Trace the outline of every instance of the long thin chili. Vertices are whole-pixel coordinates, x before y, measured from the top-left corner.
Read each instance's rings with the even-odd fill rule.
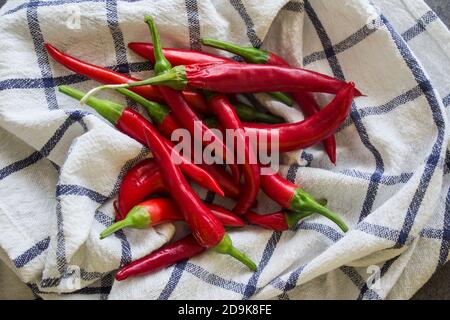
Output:
[[[141,81],[119,85],[106,85],[98,87],[90,91],[89,96],[99,90],[107,88],[130,88],[145,85],[157,85],[166,86],[178,90],[183,90],[189,87],[223,93],[246,93],[269,92],[275,90],[289,92],[301,91],[330,93],[335,94],[347,84],[344,82],[320,73],[304,69],[269,65],[226,63],[202,63],[197,64],[176,66],[164,73],[148,79]],[[361,93],[355,89],[355,96],[361,96]]]
[[[167,245],[121,268],[116,274],[115,278],[117,281],[121,281],[131,277],[152,273],[170,266],[176,263],[196,256],[206,251],[206,248],[201,246],[192,235],[187,235],[187,236],[177,241]],[[232,242],[229,236],[225,233],[224,241],[221,242],[221,245],[214,248],[211,250],[221,253],[226,253],[232,249],[233,251]]]
[[[121,281],[131,277],[145,274],[155,272],[170,266],[180,261],[197,256],[206,250],[206,248],[197,243],[196,239],[191,235],[189,235],[184,238],[163,247],[121,268],[116,274],[115,278],[117,281]]]
[[[279,152],[284,152],[312,146],[332,135],[336,131],[346,118],[350,112],[354,95],[354,83],[349,83],[340,90],[332,101],[324,108],[312,116],[300,122],[274,125],[262,125],[254,123],[244,123],[246,133],[252,136],[258,136],[258,148],[265,150],[273,147],[277,147]],[[272,136],[278,137],[278,144],[272,142]]]

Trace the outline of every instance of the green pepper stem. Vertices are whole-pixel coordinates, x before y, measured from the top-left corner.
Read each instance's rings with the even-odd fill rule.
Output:
[[[229,255],[233,257],[247,266],[250,270],[255,271],[256,271],[257,267],[256,265],[249,257],[233,246],[232,241],[228,234],[226,233],[225,233],[220,243],[213,248],[214,251],[219,253],[221,254],[225,254]]]
[[[105,118],[113,124],[117,124],[118,121],[121,116],[123,111],[125,108],[119,104],[106,100],[101,99],[94,97],[87,97],[85,101],[90,106],[98,112],[101,116]],[[59,91],[71,97],[81,101],[86,94],[79,90],[64,85],[58,87]]]
[[[140,229],[148,228],[152,223],[151,219],[150,214],[145,206],[137,205],[130,210],[127,215],[125,219],[117,222],[106,229],[100,234],[100,240],[111,234],[121,229],[126,227],[130,227]]]
[[[292,107],[294,102],[292,98],[288,95],[284,93],[280,92],[270,92],[268,94],[277,100],[283,103],[288,106]]]
[[[252,271],[256,271],[257,269],[257,265],[246,255],[235,247],[232,247],[228,253],[228,254],[244,264]]]
[[[247,61],[252,63],[261,64],[267,64],[269,57],[269,53],[252,47],[245,47],[234,44],[234,43],[222,41],[210,38],[201,39],[202,44],[208,46],[224,50],[238,55],[242,57]]]
[[[80,100],[80,104],[82,105],[87,102],[92,95],[101,90],[108,89],[115,89],[128,88],[149,85],[159,85],[168,86],[176,90],[182,90],[186,88],[187,84],[187,78],[184,66],[180,65],[171,69],[166,73],[147,79],[139,81],[123,84],[105,85],[99,86],[91,90]]]
[[[329,219],[339,226],[343,232],[348,232],[348,227],[342,219],[330,210],[320,204],[306,192],[302,189],[298,188],[295,193],[293,198],[291,202],[291,209],[295,211],[313,211],[318,213]]]
[[[294,227],[298,224],[298,222],[316,213],[313,211],[290,211],[285,213],[285,216],[286,222],[289,228],[293,228]],[[325,199],[320,199],[316,201],[321,205],[324,206],[328,205],[327,204],[327,200]]]
[[[170,63],[166,58],[162,50],[161,42],[159,33],[157,28],[152,17],[146,14],[144,21],[148,24],[152,38],[153,42],[154,53],[155,59],[154,70],[157,75],[161,74],[170,70],[172,67]]]
[[[133,222],[131,220],[125,219],[124,219],[113,224],[106,229],[100,233],[100,239],[103,239],[112,234],[124,228],[133,226]]]
[[[170,111],[168,107],[162,104],[157,103],[153,101],[148,100],[136,93],[127,89],[120,88],[115,90],[128,97],[145,107],[147,112],[152,119],[158,123],[161,123],[169,113]]]

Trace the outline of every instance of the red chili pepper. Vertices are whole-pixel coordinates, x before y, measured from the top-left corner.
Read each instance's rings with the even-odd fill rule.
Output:
[[[289,63],[279,56],[270,52],[251,47],[242,47],[232,43],[217,40],[208,38],[206,38],[201,41],[205,45],[225,50],[232,53],[237,54],[244,58],[247,62],[259,64],[265,64],[285,66],[290,67]],[[320,107],[312,95],[304,92],[293,92],[292,96],[304,113],[306,117],[310,117],[319,111]],[[334,136],[331,136],[323,141],[326,151],[332,163],[336,164],[336,141]]]
[[[250,145],[250,142],[245,134],[244,128],[235,111],[224,94],[212,94],[208,93],[208,104],[218,118],[220,122],[225,129],[233,129],[236,137],[236,146],[244,146],[243,163],[244,184],[242,196],[233,211],[237,214],[244,214],[251,208],[256,199],[260,185],[260,170],[256,160],[257,159]]]
[[[274,125],[263,125],[252,123],[244,123],[247,133],[251,136],[258,136],[258,148],[265,150],[269,147],[277,146],[279,152],[285,152],[309,147],[326,138],[333,134],[339,127],[348,115],[350,111],[354,94],[354,83],[349,83],[340,90],[332,101],[327,106],[311,117],[300,122]],[[279,145],[272,144],[272,135],[278,135]]]
[[[202,52],[190,50],[185,50],[173,48],[163,48],[163,52],[168,61],[174,66],[201,63],[221,63],[226,62],[231,63],[235,63],[234,60]],[[144,58],[149,59],[153,63],[155,62],[154,55],[154,48],[152,43],[133,42],[128,44],[128,47]],[[273,97],[287,105],[292,106],[293,102],[291,98],[280,92],[269,92]]]
[[[146,140],[142,130],[133,126],[126,127],[121,125],[122,116],[126,110],[130,110],[118,104],[105,100],[92,97],[86,102],[92,107],[101,115],[111,122],[113,124],[120,130],[132,138],[146,145]],[[201,186],[222,196],[225,194],[221,189],[216,180],[204,170],[199,167],[177,153],[170,152],[175,156],[179,156],[180,163],[180,167],[186,175],[187,175],[195,182]],[[79,100],[84,96],[83,92],[67,86],[60,86],[59,91]],[[141,124],[147,127],[151,126],[149,122],[146,119],[139,115],[139,120]],[[162,139],[167,149],[172,150],[172,146],[171,142],[165,139]],[[129,212],[125,210],[124,212]]]
[[[232,175],[236,182],[240,182],[240,173],[237,165],[232,162],[234,162],[234,158],[231,153],[225,145],[212,130],[208,128],[188,105],[180,92],[167,87],[158,88],[177,119],[191,134],[195,138],[195,131],[200,130],[202,137],[206,134],[211,137],[211,140],[215,141],[221,146],[220,150],[216,150],[220,153],[218,156],[225,160],[230,167]],[[164,75],[171,70],[171,64],[165,57],[163,53],[158,31],[151,17],[150,16],[146,16],[145,20],[149,27],[154,44],[154,55],[155,59],[154,70],[157,75]],[[200,141],[196,141],[207,146],[209,143],[203,139]]]
[[[295,212],[291,211],[282,211],[270,214],[264,214],[266,215],[259,214],[249,211],[244,216],[249,223],[255,225],[268,229],[276,231],[285,231],[294,227],[301,220],[313,214],[313,211],[299,211]],[[328,203],[323,199],[318,201],[318,203],[324,206]]]
[[[154,193],[167,191],[164,185],[159,168],[153,159],[146,159],[136,164],[131,170],[130,169],[122,180],[119,190],[118,201],[118,209],[116,213],[116,220],[118,221],[124,219],[127,213],[137,204],[144,200],[148,196]]]
[[[174,66],[190,64],[199,63],[215,63],[230,62],[234,62],[234,60],[223,57],[217,56],[203,52],[196,51],[192,50],[186,50],[174,48],[163,48],[163,53],[169,62]],[[139,42],[132,42],[128,44],[128,47],[145,59],[149,59],[153,63],[155,63],[154,52],[154,48],[153,44],[149,43]]]
[[[270,175],[261,175],[261,188],[270,198],[286,209],[298,212],[303,212],[307,211],[312,212],[316,212],[324,216],[332,221],[340,227],[344,232],[348,231],[348,227],[342,219],[325,207],[319,203],[305,191],[301,188],[277,174]]]
[[[118,208],[116,208],[116,221],[123,220],[128,212],[136,205],[152,194],[161,192],[168,193],[168,190],[165,186],[159,168],[153,159],[145,159],[136,165],[126,174],[121,183],[119,191],[118,202]],[[202,169],[209,173],[221,186],[224,191],[226,196],[236,200],[240,199],[240,188],[232,180],[229,174],[224,170],[218,167],[211,165],[201,165]]]
[[[207,90],[224,93],[245,93],[268,92],[276,90],[290,92],[302,91],[313,92],[336,93],[345,86],[345,82],[336,79],[320,73],[304,69],[268,65],[225,63],[211,63],[201,64],[197,64],[176,66],[165,73],[145,80],[126,84],[114,88],[128,88],[145,85],[156,85],[167,86],[177,90],[183,90],[188,87]],[[103,86],[94,90],[98,90],[114,86]],[[361,93],[355,89],[356,96],[361,96]]]
[[[199,255],[207,249],[197,243],[196,239],[191,234],[182,239],[167,245],[157,250],[146,256],[135,261],[120,269],[116,274],[115,279],[118,281],[122,281],[129,277],[157,271],[170,266],[178,262]]]
[[[170,266],[178,262],[197,256],[207,249],[201,246],[200,246],[192,235],[189,235],[182,239],[167,245],[162,248],[157,250],[146,256],[135,261],[120,269],[116,274],[115,279],[121,281],[133,276],[136,276],[154,272]],[[230,247],[233,249],[231,239],[226,233],[223,241],[222,241],[221,245],[211,250],[213,250],[219,253],[227,253]],[[242,254],[237,252],[234,254]]]
[[[48,52],[52,58],[67,68],[77,73],[99,82],[107,84],[113,84],[132,83],[140,80],[114,71],[109,69],[93,65],[70,56],[58,50],[50,44],[46,43],[45,46]],[[193,91],[183,91],[183,95],[187,102],[198,112],[209,112],[205,101],[203,97],[200,93]],[[137,87],[129,90],[131,90],[148,99],[163,102],[164,100],[158,88],[149,85],[147,86]]]
[[[174,221],[179,221],[184,220],[179,208],[175,205],[171,199],[159,198],[155,198],[143,202],[135,206],[129,211],[124,219],[115,223],[107,228],[100,234],[100,238],[102,239],[117,231],[128,227],[132,228],[143,229],[156,226],[163,223]],[[213,205],[206,205],[211,211],[221,222],[225,227],[242,227],[246,224],[241,219],[229,211],[221,207]]]

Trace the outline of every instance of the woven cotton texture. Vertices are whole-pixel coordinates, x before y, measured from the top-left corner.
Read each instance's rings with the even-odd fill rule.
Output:
[[[176,0],[155,1],[135,0],[38,0],[32,1],[8,1],[0,12],[0,258],[39,296],[45,299],[310,299],[389,299],[410,298],[450,256],[450,162],[448,121],[450,98],[450,35],[445,26],[422,1],[354,0],[269,1],[241,0],[218,1]],[[200,46],[200,38],[206,36],[270,50],[286,58],[290,63],[354,82],[368,96],[355,99],[350,116],[337,133],[337,166],[330,163],[321,145],[285,155],[279,172],[318,198],[327,198],[331,209],[341,215],[351,228],[345,235],[331,222],[317,214],[303,221],[293,230],[282,233],[251,227],[229,232],[235,245],[247,253],[259,266],[254,274],[230,257],[209,252],[153,274],[114,283],[114,270],[170,242],[177,228],[170,223],[147,230],[124,230],[100,242],[98,234],[114,220],[112,204],[122,178],[130,167],[150,154],[146,148],[114,129],[89,108],[59,93],[56,87],[65,83],[85,91],[98,84],[69,71],[48,56],[43,45],[48,42],[75,57],[141,78],[150,77],[152,66],[127,48],[130,41],[150,41],[149,31],[143,21],[144,12],[154,16],[165,46],[219,52]],[[302,118],[301,113],[258,94],[256,98],[291,122]],[[258,199],[259,212],[269,212],[279,208],[261,193]],[[126,100],[111,91],[99,95],[126,104]],[[200,197],[223,204],[212,194],[199,190]],[[331,97],[318,94],[320,104],[325,104]]]

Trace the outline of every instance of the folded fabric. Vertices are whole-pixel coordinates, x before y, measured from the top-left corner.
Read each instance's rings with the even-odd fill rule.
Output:
[[[410,298],[448,258],[450,245],[450,160],[448,124],[450,97],[450,33],[423,1],[353,0],[258,1],[252,0],[206,1],[188,0],[147,1],[143,0],[93,1],[79,0],[50,0],[46,1],[9,1],[0,12],[0,257],[35,294],[45,299],[301,299],[389,299]],[[114,282],[114,273],[119,267],[145,255],[170,241],[177,229],[172,223],[145,230],[126,230],[100,241],[98,234],[113,222],[114,212],[112,204],[123,176],[138,161],[150,155],[149,150],[111,127],[91,109],[59,93],[56,86],[66,83],[86,91],[96,86],[95,82],[73,73],[51,59],[45,51],[44,42],[48,42],[73,56],[141,78],[151,76],[151,65],[126,48],[131,41],[151,41],[147,26],[143,22],[144,13],[155,17],[164,46],[195,49],[220,54],[224,53],[200,45],[200,37],[210,37],[271,50],[292,63],[348,81],[354,81],[366,96],[355,100],[350,116],[337,133],[337,166],[332,166],[321,145],[284,155],[280,172],[318,198],[327,198],[330,208],[341,215],[351,228],[346,235],[324,217],[315,215],[303,221],[292,231],[277,233],[250,226],[230,233],[234,243],[258,264],[258,272],[252,273],[228,257],[209,252],[156,273],[119,282]],[[293,122],[302,119],[301,111],[280,105],[263,93],[256,97],[273,112]],[[278,207],[263,194],[259,194],[257,211],[270,212]],[[227,206],[233,205],[197,188],[201,197]],[[128,102],[117,93],[104,91],[101,95],[124,104]],[[323,105],[331,98],[327,95],[317,94],[318,101]]]

